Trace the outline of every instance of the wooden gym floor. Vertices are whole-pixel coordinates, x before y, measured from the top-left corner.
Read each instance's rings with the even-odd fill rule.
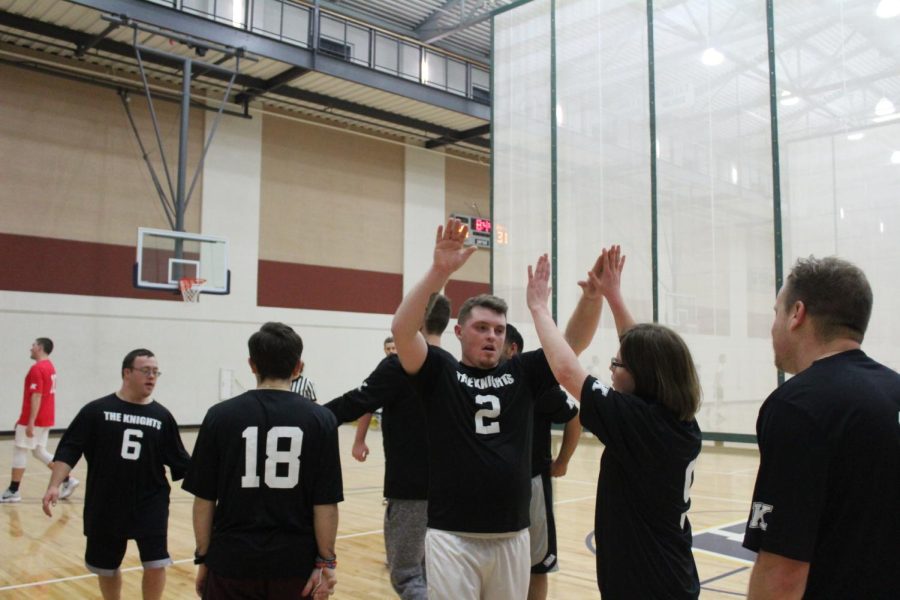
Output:
[[[22,503],[0,505],[0,600],[96,598],[100,596],[95,577],[85,570],[83,558],[85,544],[82,532],[83,487],[78,488],[71,499],[59,503],[51,520],[42,513],[40,504],[50,473],[31,455],[21,490]],[[339,563],[336,599],[357,600],[395,598],[384,563],[382,488],[384,462],[380,430],[369,431],[368,442],[371,453],[366,463],[357,463],[350,454],[355,426],[345,424],[340,431],[345,500],[341,505],[337,547]],[[585,434],[570,464],[567,477],[555,480],[554,500],[561,571],[549,576],[551,600],[572,600],[597,598],[592,531],[597,476],[602,446],[591,436]],[[714,447],[706,444],[701,454],[692,491],[693,505],[690,516],[696,538],[702,532],[745,520],[759,459],[756,450]],[[169,551],[175,563],[169,570],[165,598],[194,598],[192,557],[194,546],[191,521],[192,496],[173,486],[169,527]],[[743,597],[748,586],[750,562],[694,548],[703,591],[700,598],[712,600]],[[123,566],[123,598],[140,598],[141,571],[136,547],[130,542]],[[0,486],[7,487],[13,442],[8,435],[0,441]],[[191,450],[197,433],[190,431],[183,433],[184,444]],[[74,471],[80,479],[86,478],[83,460]],[[55,448],[59,436],[54,436],[49,446]],[[554,437],[554,453],[560,439]]]

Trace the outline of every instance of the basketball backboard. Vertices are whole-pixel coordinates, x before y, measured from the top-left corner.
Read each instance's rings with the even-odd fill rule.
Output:
[[[228,241],[221,237],[174,231],[145,228],[138,228],[137,254],[134,275],[134,284],[137,288],[178,291],[180,278],[200,278],[205,279],[201,292],[212,294],[230,294],[230,273],[228,263]]]

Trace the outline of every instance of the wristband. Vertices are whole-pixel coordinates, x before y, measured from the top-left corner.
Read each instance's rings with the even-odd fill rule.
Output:
[[[205,564],[206,556],[205,554],[202,555],[198,553],[200,552],[195,551],[194,556],[193,563],[196,565],[200,565]]]
[[[332,570],[336,569],[337,563],[336,556],[329,559],[324,558],[318,555],[315,562],[315,568],[319,569],[324,568],[332,569]]]

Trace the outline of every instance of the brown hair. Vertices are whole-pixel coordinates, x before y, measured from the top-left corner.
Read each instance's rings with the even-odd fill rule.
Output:
[[[675,332],[667,327],[657,324],[639,324],[626,331],[620,338],[620,351],[622,360],[635,381],[635,395],[647,399],[654,399],[660,402],[682,421],[692,420],[700,407],[701,391],[698,375],[689,349],[683,339]]]
[[[488,294],[480,294],[466,300],[461,307],[458,316],[458,323],[461,325],[467,321],[473,308],[477,306],[487,308],[499,314],[506,315],[508,308],[506,302],[502,299],[496,296]]]
[[[848,261],[836,257],[816,258],[811,256],[796,262],[784,285],[783,305],[787,310],[797,301],[803,302],[807,314],[813,318],[813,324],[818,335],[825,341],[844,337],[862,343],[872,311],[873,295],[871,288],[863,271]]]
[[[449,322],[451,313],[451,304],[449,298],[442,294],[438,293],[431,294],[425,313],[424,328],[426,333],[430,335],[442,335]]]

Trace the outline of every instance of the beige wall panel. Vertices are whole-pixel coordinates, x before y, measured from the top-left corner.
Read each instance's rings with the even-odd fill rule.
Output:
[[[403,273],[403,255],[404,150],[402,146],[268,115],[264,117],[263,132],[260,237],[260,259],[267,260],[394,273]]]
[[[446,186],[445,201],[447,214],[462,214],[478,216],[478,212],[473,207],[473,202],[483,218],[490,218],[490,165],[483,165],[447,156],[446,160],[445,175]],[[453,279],[485,283],[490,282],[490,252],[480,249],[461,269],[454,274]]]
[[[169,228],[149,174],[119,98],[114,91],[0,65],[0,155],[3,159],[0,163],[0,232],[114,244],[135,245],[138,226]],[[174,186],[177,167],[177,156],[179,107],[174,103],[156,102],[156,108],[162,130]],[[160,178],[166,187],[149,114],[142,96],[134,96],[131,101],[135,118],[145,144],[152,151]],[[202,111],[192,110],[188,172],[192,178],[202,151],[204,124]],[[202,191],[201,176],[186,215],[186,230],[198,232]]]

